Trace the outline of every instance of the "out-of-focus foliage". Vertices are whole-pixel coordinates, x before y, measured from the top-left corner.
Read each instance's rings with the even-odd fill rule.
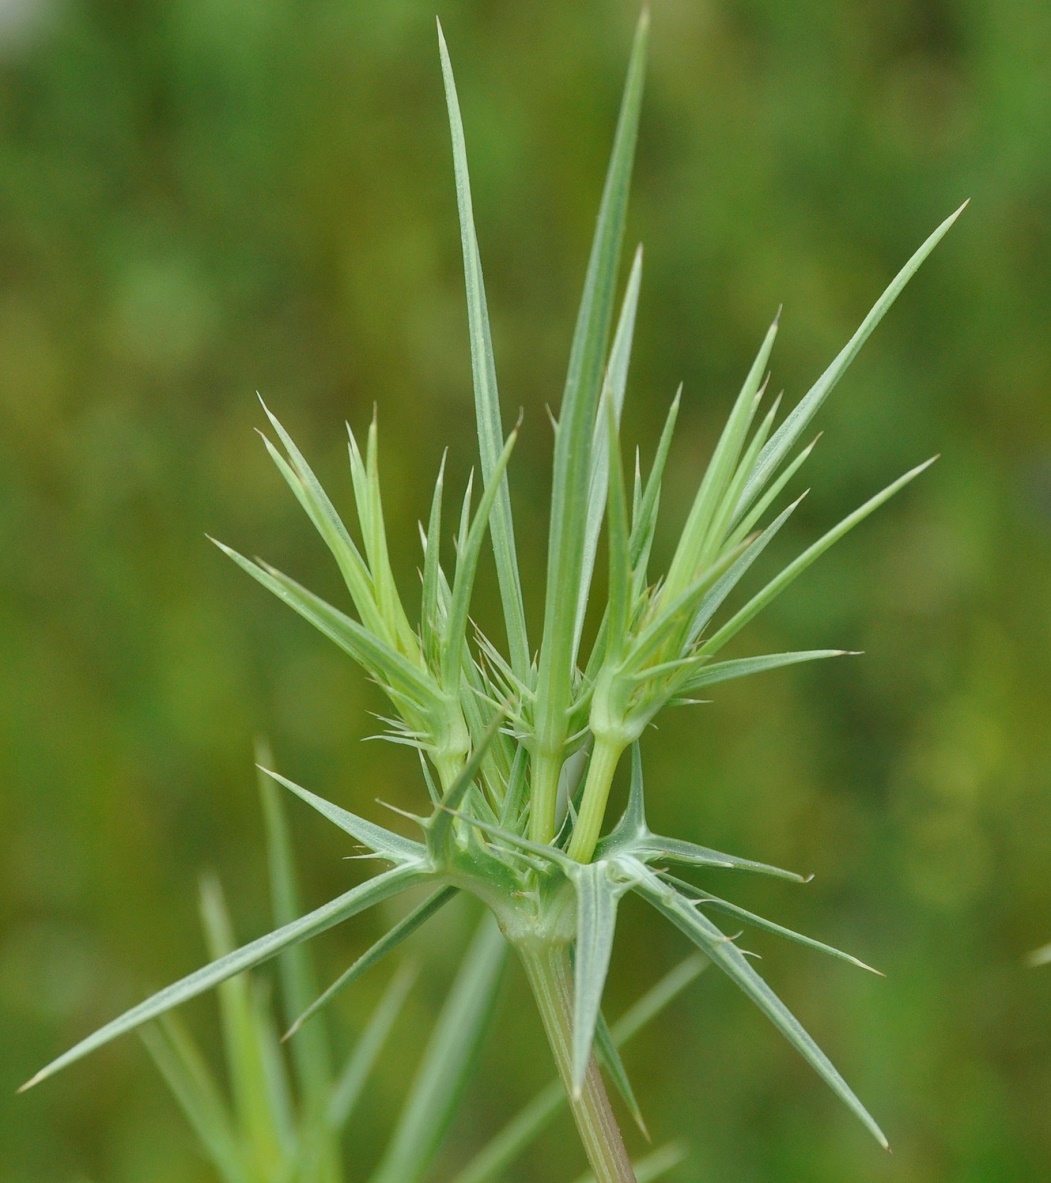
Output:
[[[11,1181],[197,1182],[210,1176],[134,1039],[15,1102],[12,1089],[59,1048],[198,961],[193,884],[203,866],[220,868],[241,933],[266,925],[264,853],[251,770],[252,736],[265,729],[295,778],[340,801],[412,803],[420,790],[411,754],[359,740],[378,696],[345,661],[214,553],[203,532],[261,551],[323,594],[338,595],[335,574],[254,438],[260,389],[335,491],[347,486],[342,419],[363,427],[376,400],[385,430],[386,506],[402,586],[413,591],[416,522],[445,442],[458,478],[474,460],[466,316],[433,17],[436,6],[456,57],[505,408],[526,408],[515,463],[528,605],[535,621],[546,551],[538,481],[552,446],[543,404],[557,402],[635,6],[611,0],[558,4],[193,0],[90,5],[77,0],[8,0],[0,6],[0,1177]],[[814,453],[813,489],[783,542],[791,554],[903,468],[940,449],[943,461],[771,608],[749,651],[842,645],[868,655],[717,688],[712,707],[668,719],[644,741],[655,826],[817,875],[812,885],[750,884],[752,903],[883,968],[884,983],[755,936],[769,978],[845,1070],[892,1140],[893,1161],[875,1151],[802,1062],[727,984],[710,975],[627,1057],[654,1141],[687,1131],[694,1154],[670,1179],[940,1181],[1041,1178],[1051,1162],[1051,977],[1021,961],[1051,930],[1051,80],[1051,11],[1046,4],[654,1],[649,79],[629,231],[647,244],[647,263],[624,436],[651,450],[676,382],[687,383],[665,498],[685,502],[771,313],[785,301],[773,381],[798,399],[912,248],[967,195],[974,204],[871,341],[820,419],[837,446]],[[547,1050],[513,974],[496,1020],[502,1070],[489,1058],[452,1134],[461,1159],[548,1077]],[[414,1058],[451,975],[471,918],[452,908],[415,941],[429,964],[398,1039]],[[684,950],[630,907],[610,988],[614,1013]],[[358,874],[320,821],[296,815],[310,903]],[[567,1124],[539,1146],[520,1178],[572,1178]],[[380,930],[363,921],[331,934],[319,949],[334,971]],[[367,1100],[378,1155],[399,1088],[381,1075]],[[349,1025],[360,1027],[381,985],[364,981],[341,1001]],[[208,1006],[186,1012],[208,1037]]]

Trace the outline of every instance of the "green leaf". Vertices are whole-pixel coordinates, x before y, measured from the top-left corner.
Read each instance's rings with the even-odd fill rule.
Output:
[[[226,1102],[205,1061],[184,1026],[171,1015],[143,1028],[141,1036],[150,1054],[199,1140],[204,1151],[224,1183],[253,1183]]]
[[[178,1005],[209,990],[237,974],[269,959],[291,944],[308,939],[397,894],[430,878],[430,872],[417,863],[395,867],[352,889],[298,919],[199,969],[160,991],[101,1028],[47,1065],[18,1091],[24,1091],[116,1038],[163,1014]]]
[[[426,659],[433,671],[440,667],[440,638],[443,628],[442,622],[440,576],[440,539],[444,478],[447,450],[443,454],[435,486],[424,545],[424,562],[421,604],[421,638]]]
[[[1038,949],[1029,954],[1026,959],[1027,964],[1033,967],[1041,966],[1045,964],[1051,963],[1051,943]]]
[[[293,921],[302,911],[294,857],[281,795],[275,781],[263,771],[262,766],[273,762],[268,747],[260,741],[256,748],[259,789],[265,822],[273,917],[278,927]],[[331,1068],[327,1033],[322,1021],[306,1026],[291,1049],[292,1059],[304,1106],[307,1111],[318,1111],[324,1102],[330,1085]],[[317,994],[316,976],[308,948],[299,944],[287,947],[278,956],[284,1022],[291,1023]],[[334,1167],[336,1160],[334,1153],[328,1157]]]
[[[787,417],[764,448],[741,496],[737,513],[741,515],[779,465],[862,347],[866,340],[920,266],[964,210],[966,201],[928,237],[888,286],[853,336],[810,390]]]
[[[698,672],[685,681],[679,689],[680,694],[691,693],[711,685],[797,664],[840,656],[857,655],[851,651],[837,650],[813,650],[788,652],[720,662],[702,666]]]
[[[316,795],[274,771],[264,768],[259,770],[289,790],[320,813],[338,827],[384,859],[403,864],[422,864],[427,858],[427,849],[423,844],[404,837],[366,820]]]
[[[745,605],[702,646],[700,652],[707,654],[714,654],[830,547],[875,510],[932,464],[936,456],[906,473],[869,500],[829,531],[785,568]]]
[[[574,663],[573,641],[577,599],[566,591],[578,587],[582,570],[593,435],[610,325],[642,93],[649,16],[644,12],[637,30],[574,336],[555,447],[543,637],[540,651],[535,728],[541,766],[531,820],[532,838],[548,842],[553,835],[557,782],[567,730]]]
[[[219,549],[277,597],[291,607],[371,673],[387,688],[397,692],[422,709],[432,706],[436,698],[436,689],[424,672],[368,629],[339,611],[279,571],[266,564],[253,562],[213,538]]]
[[[887,1140],[874,1120],[829,1060],[797,1020],[750,964],[733,942],[687,900],[672,888],[662,883],[655,873],[638,864],[632,869],[637,876],[634,890],[693,941],[715,964],[719,966],[766,1015],[873,1135],[884,1148],[888,1148]]]
[[[803,499],[804,494],[781,512],[739,555],[722,575],[715,581],[698,606],[687,634],[687,644],[693,644],[729,595],[779,531]]]
[[[583,865],[572,875],[577,901],[577,928],[574,963],[574,998],[572,1044],[572,1078],[575,1095],[580,1095],[584,1085],[612,951],[616,923],[617,901],[626,889],[626,884],[614,882],[611,875],[612,867],[608,862],[595,862]]]
[[[636,573],[635,594],[640,594],[647,581],[648,558],[655,531],[662,482],[680,406],[682,388],[681,385],[673,400],[662,431],[651,470],[637,512],[633,513],[631,540],[631,562]]]
[[[650,1136],[636,1096],[606,1020],[600,1010],[595,1026],[594,1049],[597,1060],[605,1073],[615,1086],[641,1133],[649,1141]]]
[[[636,251],[611,349],[604,386],[602,401],[608,404],[608,411],[599,406],[592,444],[592,467],[589,484],[587,513],[573,646],[574,654],[578,653],[590,591],[602,520],[606,507],[611,459],[616,447],[617,465],[621,465],[619,445],[611,436],[611,420],[614,437],[618,432],[624,402],[641,278],[642,250],[641,245]],[[621,485],[625,484],[621,468]]]
[[[330,1141],[339,1146],[339,1136],[357,1105],[369,1077],[376,1064],[417,975],[413,967],[403,965],[392,978],[336,1080],[321,1111],[310,1114],[305,1122],[291,1169],[281,1183],[290,1183],[294,1180],[311,1183],[316,1179],[319,1165]]]
[[[607,612],[607,650],[611,661],[618,661],[623,655],[631,610],[632,572],[630,558],[628,511],[618,429],[611,402],[607,402],[608,475],[609,592]]]
[[[435,892],[395,925],[363,954],[295,1019],[285,1037],[291,1039],[308,1019],[332,1000],[338,993],[370,969],[433,916],[459,892],[457,887],[446,887]]]
[[[501,452],[493,471],[491,482],[484,491],[476,513],[458,551],[452,594],[444,640],[444,650],[442,666],[442,683],[448,693],[458,693],[470,603],[478,561],[495,500],[517,437],[517,427],[510,435]]]
[[[464,133],[453,72],[440,22],[438,28],[440,55],[452,141],[458,208],[464,264],[477,427],[483,479],[486,488],[496,483],[497,491],[492,513],[491,533],[512,666],[517,676],[524,680],[529,674],[530,658],[507,478],[505,473],[495,474],[504,439],[492,343],[481,262],[474,221]]]
[[[330,1129],[335,1132],[343,1128],[353,1111],[369,1076],[376,1063],[417,975],[415,968],[407,965],[401,967],[393,977],[333,1087],[326,1117]]]
[[[282,1119],[288,1116],[287,1106],[281,1104],[282,1083],[274,1079],[266,1049],[267,1032],[248,975],[230,976],[217,986],[226,1062],[238,1118],[254,1168],[262,1175],[271,1174],[283,1160],[290,1142],[291,1130]],[[201,913],[210,956],[215,962],[235,951],[236,942],[218,880],[209,875],[201,883]]]
[[[372,1183],[418,1183],[427,1173],[450,1123],[463,1090],[474,1069],[486,1025],[493,1010],[508,946],[494,919],[486,913],[478,929],[440,1015],[387,1150],[372,1179]]]
[[[335,558],[359,615],[367,627],[375,631],[381,627],[381,618],[376,607],[372,577],[357,547],[351,538],[344,524],[308,463],[278,419],[260,399],[264,411],[292,461],[290,465],[266,436],[262,436],[269,454]]]
[[[713,895],[708,892],[669,874],[662,874],[662,879],[701,908],[709,907],[732,915],[748,924],[842,960],[881,977],[885,975],[859,959],[832,946],[794,931]]]
[[[669,570],[663,595],[665,599],[676,597],[689,586],[712,560],[711,529],[719,503],[734,473],[761,393],[760,388],[776,335],[779,322],[776,318],[768,331],[743,385],[700,484]]]

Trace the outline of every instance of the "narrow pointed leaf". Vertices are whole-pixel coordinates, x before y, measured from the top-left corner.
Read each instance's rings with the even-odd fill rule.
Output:
[[[413,966],[402,966],[393,977],[334,1085],[326,1117],[330,1129],[335,1132],[344,1127],[361,1095],[364,1086],[386,1042],[417,975]]]
[[[585,1080],[611,956],[616,923],[617,900],[624,888],[612,882],[609,863],[598,862],[583,865],[573,878],[577,901],[577,929],[574,963],[574,998],[572,1056],[572,1077],[574,1090],[579,1096]]]
[[[724,912],[744,921],[748,924],[842,960],[881,977],[885,975],[859,959],[839,949],[785,927],[727,901],[711,895],[706,891],[673,876],[665,874],[661,877],[683,895],[697,903],[702,909],[710,908]]]
[[[600,1010],[595,1026],[594,1045],[595,1056],[603,1070],[615,1086],[639,1130],[648,1141],[650,1137],[640,1106],[606,1020]]]
[[[22,1087],[22,1092],[116,1038],[167,1012],[176,1006],[211,989],[232,976],[272,958],[288,945],[308,939],[401,892],[430,878],[430,873],[418,864],[406,864],[387,871],[341,895],[302,917],[201,968],[157,993],[101,1028],[47,1065]]]
[[[252,1183],[227,1104],[206,1062],[183,1025],[169,1015],[142,1030],[141,1036],[150,1054],[199,1140],[202,1147],[224,1183]]]
[[[263,772],[259,765],[273,763],[266,744],[259,743],[256,750],[259,787],[265,820],[273,918],[278,927],[291,922],[302,912],[298,882],[289,832],[280,790],[274,780]],[[308,1112],[320,1112],[329,1091],[331,1068],[328,1037],[322,1021],[307,1025],[290,1051],[304,1109]],[[283,1020],[287,1024],[303,1011],[317,992],[316,976],[308,948],[303,943],[287,947],[278,956]],[[336,1146],[326,1147],[323,1178],[331,1178],[338,1160]]]
[[[401,863],[421,863],[427,859],[427,850],[423,844],[404,837],[366,820],[316,795],[280,774],[268,769],[260,769],[264,774],[276,781],[311,806],[339,828],[380,856]]]
[[[439,858],[444,855],[451,835],[452,823],[458,809],[477,777],[489,747],[497,735],[505,717],[502,710],[484,736],[480,739],[465,766],[444,796],[427,824],[427,845]]]
[[[607,402],[608,474],[609,593],[607,611],[607,649],[611,660],[622,658],[631,607],[630,601],[632,576],[630,560],[628,513],[618,429],[611,404]]]
[[[312,1181],[330,1141],[335,1139],[338,1146],[339,1137],[362,1095],[368,1079],[380,1056],[417,975],[413,967],[403,965],[392,978],[337,1078],[322,1110],[309,1116],[292,1165],[290,1180]]]
[[[271,1172],[283,1157],[282,1114],[275,1104],[277,1094],[266,1060],[266,1034],[249,978],[245,975],[236,975],[226,979],[217,987],[226,1062],[239,1123],[245,1137],[246,1152],[257,1171]],[[201,913],[210,957],[216,961],[235,952],[236,942],[218,880],[207,876],[201,884]]]
[[[356,545],[313,471],[287,431],[260,399],[264,411],[287,452],[291,466],[264,435],[263,439],[269,454],[335,558],[359,614],[370,627],[377,627],[379,619],[376,609],[371,575]]]
[[[442,683],[450,693],[458,691],[470,603],[478,561],[496,497],[517,437],[517,429],[511,433],[502,450],[493,471],[493,480],[484,491],[474,518],[458,552],[445,637],[445,647],[442,666]]]
[[[419,1183],[431,1165],[476,1062],[483,1035],[494,1006],[508,947],[493,918],[487,914],[482,920],[439,1017],[386,1152],[372,1179],[372,1183]]]
[[[717,965],[722,969],[774,1024],[873,1135],[885,1149],[888,1142],[879,1127],[836,1069],[794,1016],[751,965],[735,944],[685,898],[664,883],[652,872],[642,870],[634,889],[688,937]]]
[[[728,569],[715,581],[698,606],[687,635],[688,642],[693,643],[752,565],[776,535],[800,503],[801,496],[781,512],[739,555]]]
[[[439,637],[441,632],[440,595],[440,540],[444,477],[447,452],[444,452],[436,481],[426,536],[421,604],[421,629],[424,652],[432,669],[437,669],[440,663]]]
[[[697,673],[688,678],[679,689],[680,694],[692,693],[707,686],[797,664],[841,656],[853,655],[850,651],[838,650],[814,650],[789,652],[720,662],[702,666]]]
[[[341,991],[369,970],[425,923],[458,893],[459,888],[447,887],[437,891],[415,908],[364,953],[319,996],[307,1006],[291,1026],[285,1038],[290,1039],[296,1035],[300,1028],[309,1018],[326,1005]]]
[[[639,595],[646,584],[649,553],[653,542],[660,499],[661,486],[679,410],[682,390],[681,385],[670,407],[657,448],[653,464],[637,509],[633,511],[631,539],[631,561],[636,573],[635,594]]]
[[[761,874],[798,882],[807,882],[807,877],[778,867],[728,854],[686,841],[651,834],[631,844],[627,852],[646,861],[657,861],[664,860],[702,867],[716,867]]]
[[[777,477],[747,513],[738,520],[726,540],[726,545],[732,545],[749,535],[753,528],[762,518],[766,511],[777,499],[794,475],[806,461],[816,446],[820,438],[820,434],[801,450]]]
[[[592,451],[592,467],[588,493],[588,504],[573,646],[574,653],[578,652],[586,613],[603,517],[606,507],[611,451],[609,419],[618,427],[624,401],[641,278],[642,250],[640,246],[636,252],[626,289],[607,367],[603,398],[609,402],[609,413],[603,413],[601,406],[596,417]]]
[[[649,17],[644,13],[638,26],[575,331],[556,437],[543,634],[538,675],[536,732],[539,747],[548,759],[558,758],[565,739],[575,656],[572,643],[576,616],[576,599],[566,591],[580,585],[593,433],[610,324],[642,94]],[[548,840],[553,832],[554,782],[549,776],[543,786],[553,799],[534,801],[533,836]]]
[[[799,437],[875,328],[920,266],[967,206],[966,202],[936,228],[893,279],[850,340],[810,390],[786,418],[765,447],[741,496],[737,513],[742,514]]]
[[[421,670],[363,626],[345,615],[276,569],[251,561],[232,549],[213,539],[219,549],[282,601],[290,606],[382,682],[418,704],[434,699],[435,689]]]
[[[668,574],[666,595],[676,596],[692,581],[710,558],[706,546],[717,507],[732,477],[741,454],[746,435],[757,406],[757,398],[776,335],[779,322],[775,319],[764,339],[720,437],[696,495]]]
[[[829,548],[934,462],[934,457],[906,473],[845,518],[787,566],[744,606],[703,645],[701,651],[707,654],[715,653]]]
[[[453,72],[440,22],[438,29],[441,63],[451,132],[466,288],[477,428],[484,486],[497,484],[497,492],[492,513],[491,540],[493,545],[512,666],[517,676],[524,679],[528,675],[530,659],[510,500],[506,475],[495,473],[504,438],[483,276],[474,220],[464,134]]]

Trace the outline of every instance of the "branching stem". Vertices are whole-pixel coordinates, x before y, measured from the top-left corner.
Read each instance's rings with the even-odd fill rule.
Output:
[[[625,745],[619,742],[601,738],[596,739],[589,765],[579,813],[568,850],[569,856],[579,862],[586,863],[590,862],[599,838],[613,778]]]

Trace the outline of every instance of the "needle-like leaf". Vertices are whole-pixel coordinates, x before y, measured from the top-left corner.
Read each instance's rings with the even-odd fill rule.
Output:
[[[395,833],[362,818],[318,796],[275,771],[263,768],[262,772],[289,790],[320,813],[338,827],[384,859],[403,864],[422,864],[427,858],[427,850],[424,845]]]
[[[880,321],[917,270],[967,206],[965,201],[957,210],[942,222],[913,255],[888,286],[853,336],[810,390],[785,419],[763,450],[741,496],[737,513],[743,514],[792,447]]]
[[[589,598],[602,521],[606,506],[611,456],[610,419],[618,431],[624,401],[641,277],[642,251],[641,245],[636,251],[610,353],[604,386],[603,401],[609,405],[605,413],[600,405],[596,418],[592,450],[592,469],[589,484],[587,517],[583,548],[583,560],[578,591],[577,610],[573,645],[574,653],[578,652]],[[619,439],[616,445],[619,465]]]
[[[530,655],[507,479],[505,473],[495,474],[504,439],[492,343],[480,255],[474,221],[464,133],[453,72],[440,22],[438,26],[439,47],[452,141],[457,200],[463,254],[477,425],[483,480],[486,488],[495,483],[497,491],[492,513],[491,540],[493,545],[512,666],[518,678],[525,680],[529,673]]]
[[[909,471],[871,498],[811,546],[786,567],[746,604],[701,647],[701,653],[713,655],[817,559],[837,541],[931,465],[938,457],[934,457]]]
[[[222,982],[273,957],[288,945],[308,939],[397,894],[429,878],[431,874],[418,863],[397,866],[350,890],[300,918],[218,959],[163,989],[90,1035],[46,1066],[18,1091],[24,1091],[109,1042],[216,986]]]
[[[436,689],[421,669],[411,663],[384,640],[272,567],[251,561],[213,538],[219,549],[276,596],[291,607],[363,666],[385,686],[403,695],[412,702],[424,707],[434,702]]]
[[[633,889],[685,934],[750,997],[862,1122],[886,1150],[888,1143],[879,1127],[836,1069],[794,1016],[750,964],[735,944],[685,898],[660,880],[656,874],[640,865],[634,870],[638,877]]]
[[[838,650],[813,650],[780,653],[714,663],[703,666],[679,687],[679,694],[692,693],[711,685],[797,664],[841,656],[858,655],[852,651]]]
[[[444,1136],[476,1060],[482,1037],[495,1003],[508,946],[491,915],[484,916],[435,1027],[385,1155],[371,1179],[371,1183],[416,1183],[424,1177]]]
[[[368,949],[295,1019],[284,1038],[288,1040],[293,1038],[304,1024],[339,993],[375,965],[433,916],[458,893],[459,889],[454,887],[444,887],[434,893],[414,909]]]
[[[577,929],[574,963],[574,996],[572,1054],[572,1078],[575,1092],[579,1096],[584,1084],[612,950],[616,921],[617,903],[627,884],[613,880],[612,865],[603,861],[584,865],[572,876],[577,900]]]
[[[533,839],[549,841],[553,835],[558,772],[563,758],[575,660],[573,641],[577,608],[575,595],[566,592],[579,586],[583,562],[593,435],[609,331],[641,102],[649,20],[645,12],[639,21],[574,336],[556,438],[544,618],[537,687],[536,737],[541,763],[531,822]]]
[[[683,895],[692,900],[702,909],[707,907],[727,913],[753,926],[845,961],[880,977],[886,976],[859,959],[825,943],[796,932],[727,901],[711,895],[706,891],[669,874],[660,876]]]
[[[215,1168],[224,1183],[252,1183],[239,1139],[225,1100],[206,1062],[184,1026],[173,1015],[165,1015],[156,1023],[144,1027],[141,1033],[144,1043]]]

